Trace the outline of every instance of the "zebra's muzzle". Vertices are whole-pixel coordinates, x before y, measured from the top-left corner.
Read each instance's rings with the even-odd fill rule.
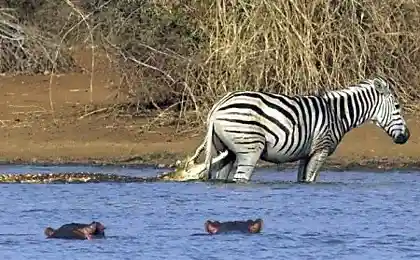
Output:
[[[405,144],[408,140],[410,137],[410,132],[408,128],[406,128],[405,132],[398,135],[394,140],[395,143],[398,144]]]

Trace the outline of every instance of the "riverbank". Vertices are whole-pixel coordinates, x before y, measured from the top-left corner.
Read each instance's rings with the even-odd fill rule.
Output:
[[[0,82],[0,126],[1,130],[0,149],[0,158],[2,163],[45,163],[49,164],[72,163],[107,164],[153,164],[168,165],[194,152],[204,136],[203,130],[185,131],[184,127],[177,133],[175,126],[160,126],[152,124],[148,131],[141,131],[142,126],[150,123],[151,117],[133,118],[126,116],[116,117],[101,113],[102,109],[115,103],[117,78],[104,66],[97,64],[93,84],[93,103],[90,103],[90,73],[77,73],[62,75],[55,79],[49,90],[49,76],[2,76]],[[408,143],[404,145],[395,145],[383,131],[372,124],[367,124],[350,132],[344,139],[335,154],[328,159],[328,166],[342,169],[355,167],[384,168],[417,167],[420,152],[419,137],[416,133],[420,132],[420,120],[411,114],[407,119],[412,135]],[[51,113],[51,103],[54,109],[54,118]],[[96,112],[89,115],[96,108]],[[122,101],[125,97],[119,96]]]

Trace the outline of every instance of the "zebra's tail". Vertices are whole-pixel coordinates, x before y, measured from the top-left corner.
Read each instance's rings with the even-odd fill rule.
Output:
[[[220,106],[222,104],[234,94],[239,91],[235,91],[233,92],[229,92],[223,97],[215,104],[213,106],[208,115],[207,122],[207,130],[206,137],[204,141],[205,147],[206,147],[205,162],[205,171],[203,172],[203,176],[207,174],[207,179],[211,179],[211,175],[212,157],[212,149],[214,129],[214,122],[213,115],[214,113]],[[227,156],[227,153],[224,155]]]
[[[211,120],[208,124],[208,129],[206,135],[205,142],[206,146],[205,161],[205,170],[203,174],[208,176],[206,176],[207,179],[211,179],[211,175],[212,155],[212,142],[214,130],[214,125],[212,121]],[[202,176],[203,178],[205,177],[203,176]]]

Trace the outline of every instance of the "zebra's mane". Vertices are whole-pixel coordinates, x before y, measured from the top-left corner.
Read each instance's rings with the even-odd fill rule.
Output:
[[[396,97],[397,97],[397,92],[396,94],[394,87],[395,89],[396,84],[395,80],[391,78],[383,76],[377,76],[376,78],[372,79],[368,79],[360,80],[358,83],[349,85],[349,86],[339,89],[332,90],[328,91],[325,91],[323,95],[325,97],[328,93],[335,94],[340,94],[344,95],[345,94],[350,95],[354,93],[358,93],[360,91],[368,90],[376,88],[374,82],[376,80],[381,80],[384,85],[385,91],[387,92],[381,92],[384,93],[390,94],[392,95]]]
[[[345,88],[336,90],[332,90],[325,93],[323,97],[330,105],[330,109],[334,111],[333,115],[338,115],[337,120],[343,122],[343,126],[346,131],[355,126],[360,124],[368,119],[366,116],[372,112],[375,107],[373,104],[373,100],[367,102],[368,106],[361,106],[365,109],[371,111],[368,113],[357,113],[358,117],[351,120],[352,124],[348,125],[347,121],[349,118],[349,114],[340,109],[340,106],[344,105],[341,100],[342,98],[347,99],[351,99],[358,103],[360,98],[368,98],[372,95],[365,95],[371,91],[376,91],[377,85],[376,87],[374,83],[375,79],[367,79],[359,82],[359,83],[351,85]],[[386,88],[382,91],[388,91],[392,93],[391,89],[389,89],[389,81],[383,81]],[[352,106],[351,102],[346,101],[347,106]],[[350,111],[356,109],[353,107],[348,109]],[[340,105],[338,106],[336,102],[338,100]],[[377,103],[381,100],[375,99]],[[364,95],[358,95],[364,92]],[[354,117],[357,114],[353,114]]]
[[[365,79],[360,81],[356,84],[353,84],[346,88],[349,89],[353,89],[355,90],[363,88],[367,89],[371,88],[375,88],[374,82],[375,80],[380,81],[381,81],[384,86],[384,89],[386,89],[386,92],[381,93],[390,94],[396,97],[397,97],[397,92],[396,94],[395,87],[397,86],[397,82],[391,77],[387,77],[382,75],[378,75],[380,76],[377,76],[373,79]]]
[[[323,96],[329,98],[327,97],[335,96],[337,96],[333,94],[344,95],[350,95],[355,94],[361,91],[365,91],[374,88],[373,81],[374,80],[363,80],[356,84],[353,84],[344,88],[334,90],[326,91],[323,95]]]

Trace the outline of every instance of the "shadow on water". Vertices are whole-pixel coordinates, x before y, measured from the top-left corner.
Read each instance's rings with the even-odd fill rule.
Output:
[[[364,187],[406,185],[407,183],[407,179],[411,179],[413,181],[420,177],[420,172],[412,171],[397,171],[375,172],[362,172],[352,171],[342,172],[322,171],[317,182],[311,183],[300,183],[296,181],[297,170],[290,169],[282,171],[277,171],[273,168],[264,168],[262,169],[258,169],[254,174],[251,181],[247,183],[236,183],[232,181],[216,180],[211,180],[206,182],[209,186],[222,187],[251,187],[255,188],[267,186],[276,189],[287,189],[291,188],[310,189],[320,189],[332,187]]]
[[[289,180],[258,180],[258,176],[254,176],[255,179],[252,180],[247,183],[237,183],[233,181],[227,180],[229,181],[219,180],[210,180],[205,182],[211,185],[229,185],[242,186],[240,185],[247,186],[256,186],[254,187],[269,185],[267,186],[274,185],[283,185],[287,186],[302,185],[320,186],[327,185],[345,185],[346,183],[347,182],[333,181],[323,181],[311,183],[299,183],[295,181]],[[195,181],[190,181],[193,182]]]

